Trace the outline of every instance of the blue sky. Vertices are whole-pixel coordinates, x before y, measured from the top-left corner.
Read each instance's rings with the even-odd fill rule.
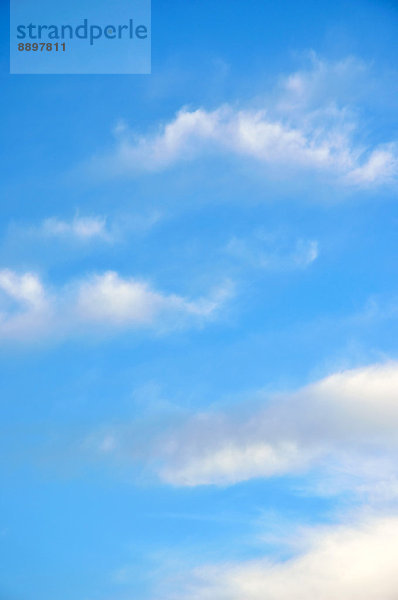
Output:
[[[398,583],[395,561],[398,529],[397,457],[398,393],[397,187],[398,183],[397,64],[398,9],[393,1],[225,2],[152,2],[152,74],[131,76],[9,76],[8,7],[1,3],[1,63],[0,378],[1,433],[0,448],[0,600],[284,600],[331,599],[395,600]]]

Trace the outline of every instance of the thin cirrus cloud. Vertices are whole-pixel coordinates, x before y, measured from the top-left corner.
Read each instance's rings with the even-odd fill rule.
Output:
[[[368,491],[373,481],[382,493],[396,495],[395,463],[398,458],[398,443],[396,433],[398,425],[398,365],[395,361],[336,373],[291,393],[277,394],[265,398],[249,409],[247,404],[226,414],[218,412],[203,412],[153,437],[149,445],[144,441],[137,448],[131,441],[128,428],[104,433],[109,443],[105,453],[133,457],[148,464],[163,482],[175,486],[230,485],[256,478],[264,478],[293,474],[306,474],[316,467],[326,477],[331,474],[336,478],[335,486],[347,486],[355,492]],[[96,445],[103,450],[101,439],[97,438]]]
[[[300,548],[294,548],[293,556],[287,560],[277,561],[267,558],[243,562],[206,565],[190,570],[177,578],[178,589],[163,590],[163,597],[176,600],[188,598],[195,600],[246,600],[307,600],[312,597],[321,600],[335,600],[339,598],[354,600],[396,600],[398,585],[398,572],[396,568],[396,558],[398,550],[398,517],[389,515],[368,515],[349,524],[301,530]]]
[[[40,233],[48,237],[61,238],[67,238],[85,241],[96,239],[108,241],[112,240],[112,234],[107,228],[106,218],[95,216],[80,217],[82,216],[75,216],[71,221],[64,220],[54,217],[48,218],[44,220],[40,228]]]
[[[82,332],[94,333],[144,327],[162,330],[198,323],[214,318],[218,310],[231,294],[230,284],[221,287],[208,297],[191,300],[177,294],[165,294],[156,290],[147,282],[132,278],[126,278],[113,271],[88,276],[83,279],[73,281],[60,288],[46,286],[38,275],[30,272],[19,274],[10,270],[1,270],[0,275],[0,340],[30,340],[75,335]]]
[[[281,239],[276,235],[268,235],[261,232],[258,232],[249,239],[233,237],[228,243],[225,248],[225,254],[233,257],[238,261],[247,267],[251,267],[266,270],[280,270],[303,269],[307,267],[317,260],[319,253],[319,245],[317,241],[311,240],[299,239],[293,245],[289,244],[287,246],[285,240]]]
[[[127,125],[119,126],[116,131],[118,142],[113,152],[106,156],[93,158],[92,165],[98,174],[100,166],[102,172],[117,176],[164,170],[178,164],[193,161],[201,157],[218,155],[233,156],[254,161],[275,172],[279,169],[284,173],[288,169],[321,173],[331,182],[339,182],[344,185],[364,187],[394,182],[398,174],[398,147],[395,140],[387,140],[383,143],[365,145],[356,140],[363,129],[350,106],[340,106],[335,96],[335,90],[344,88],[343,83],[367,71],[365,65],[354,60],[347,60],[329,64],[314,59],[311,70],[295,73],[282,79],[276,93],[272,94],[255,108],[240,108],[226,104],[213,110],[181,108],[173,119],[158,126],[156,132],[140,135],[128,130]],[[327,80],[337,83],[325,90]],[[343,100],[351,100],[344,91]]]
[[[14,243],[23,240],[23,245],[30,241],[51,241],[69,244],[79,247],[86,247],[101,243],[111,245],[125,241],[132,235],[138,236],[146,234],[158,224],[163,218],[163,213],[158,210],[145,210],[147,211],[119,215],[111,218],[100,215],[82,215],[78,213],[72,218],[61,218],[56,216],[48,217],[36,224],[28,224],[13,222],[9,224],[6,237],[6,243]]]

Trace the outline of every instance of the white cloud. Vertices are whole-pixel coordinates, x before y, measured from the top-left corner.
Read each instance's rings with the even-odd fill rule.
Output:
[[[106,218],[95,216],[85,217],[75,216],[73,220],[69,221],[61,220],[54,217],[46,219],[42,225],[41,230],[46,236],[61,237],[69,237],[85,241],[95,238],[106,240],[111,240],[111,235],[106,226]]]
[[[45,289],[40,279],[36,274],[30,273],[18,274],[10,270],[5,269],[0,271],[0,338],[14,338],[34,336],[36,331],[45,328],[47,323],[52,317],[52,299],[50,295]]]
[[[328,64],[314,58],[312,70],[295,73],[283,79],[275,99],[269,96],[260,108],[239,108],[229,105],[224,105],[214,110],[182,108],[172,120],[158,127],[156,132],[140,135],[130,132],[126,126],[116,132],[118,143],[113,154],[94,160],[94,167],[115,175],[163,170],[179,163],[194,160],[202,156],[229,155],[255,161],[274,172],[278,171],[284,175],[287,169],[295,172],[299,170],[322,173],[330,182],[348,185],[365,186],[388,183],[398,176],[398,151],[395,143],[379,144],[365,146],[355,140],[361,129],[354,111],[345,106],[339,107],[334,96],[336,90],[344,88],[342,83],[350,79],[350,75],[361,76],[366,69],[364,65],[353,59]],[[329,98],[325,92],[325,88],[329,89]]]
[[[40,310],[44,308],[46,304],[45,294],[43,286],[39,279],[36,275],[29,273],[19,275],[10,270],[2,270],[0,273],[0,289],[11,298],[35,310]]]
[[[160,474],[162,480],[173,485],[182,486],[194,486],[210,484],[217,484],[222,485],[235,483],[239,481],[259,477],[267,477],[293,471],[303,466],[303,452],[294,442],[284,441],[277,443],[269,443],[258,441],[235,444],[233,440],[225,441],[218,447],[210,449],[211,443],[201,455],[196,456],[192,453],[184,459],[161,469]]]
[[[125,278],[112,271],[89,276],[84,279],[70,282],[65,286],[56,289],[45,286],[37,274],[31,273],[18,274],[9,270],[2,270],[0,274],[0,340],[11,339],[40,339],[47,336],[56,336],[75,335],[82,332],[112,331],[132,327],[150,327],[161,330],[183,326],[195,322],[200,323],[214,317],[218,310],[231,294],[230,285],[223,286],[208,297],[191,300],[178,295],[166,294],[154,290],[148,282],[130,278]]]
[[[177,583],[180,589],[163,593],[165,598],[177,600],[188,598],[192,600],[289,600],[308,600],[312,598],[324,600],[396,600],[398,587],[398,572],[396,566],[396,558],[398,551],[398,518],[394,516],[371,516],[353,524],[302,531],[300,549],[292,558],[284,561],[274,561],[268,558],[240,563],[228,563],[200,567],[181,576]]]
[[[200,317],[210,317],[216,310],[229,293],[227,288],[220,289],[213,298],[190,301],[178,295],[166,295],[152,290],[148,283],[133,279],[124,279],[114,272],[108,272],[102,275],[96,275],[81,283],[79,287],[77,301],[77,311],[83,320],[91,320],[112,323],[129,323],[148,324],[152,323],[161,315],[165,316],[169,313]]]
[[[227,485],[254,478],[304,472],[316,466],[325,474],[333,474],[350,488],[361,488],[371,481],[390,480],[395,471],[395,462],[398,457],[398,363],[391,362],[337,373],[293,393],[274,395],[249,412],[246,405],[235,414],[206,413],[197,416],[151,443],[151,451],[161,480],[176,486]]]
[[[280,120],[275,120],[267,116],[266,110],[237,110],[229,106],[225,106],[214,111],[182,109],[173,120],[164,126],[159,133],[152,136],[136,138],[130,141],[126,136],[120,143],[116,154],[111,160],[111,169],[122,172],[139,170],[150,171],[163,169],[181,161],[192,160],[200,155],[218,152],[228,153],[250,158],[269,165],[324,170],[346,174],[358,165],[346,135],[342,132],[330,130],[321,131],[303,130]]]
[[[356,184],[372,184],[382,180],[386,182],[391,181],[397,176],[398,170],[398,153],[396,144],[390,144],[373,151],[365,162],[361,165],[357,167],[347,174],[347,181]]]

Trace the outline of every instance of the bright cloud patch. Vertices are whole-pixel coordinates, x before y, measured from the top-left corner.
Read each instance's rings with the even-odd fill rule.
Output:
[[[222,564],[214,566],[204,566],[188,573],[179,582],[179,590],[174,593],[166,593],[166,598],[177,600],[188,598],[195,600],[306,600],[312,598],[326,600],[396,600],[398,585],[398,572],[396,568],[396,558],[398,551],[398,517],[371,517],[356,525],[316,529],[310,532],[302,532],[301,544],[304,548],[292,558],[283,562],[276,562],[266,559],[233,564]]]
[[[325,473],[332,471],[348,478],[348,486],[359,487],[371,478],[389,478],[392,485],[395,461],[398,457],[398,442],[396,434],[398,426],[398,363],[388,363],[335,374],[294,393],[274,396],[250,412],[244,406],[240,412],[231,415],[211,413],[198,415],[183,426],[163,436],[156,442],[159,477],[167,483],[178,486],[192,486],[213,484],[224,485],[255,478],[302,472],[312,467],[321,467]]]
[[[131,279],[124,279],[114,272],[108,272],[102,275],[93,277],[85,281],[79,286],[77,304],[77,312],[83,319],[113,323],[133,323],[150,324],[160,315],[169,313],[208,317],[216,310],[222,300],[228,294],[227,290],[219,291],[213,299],[203,299],[196,301],[190,301],[180,296],[174,295],[164,295],[153,290],[147,283]]]
[[[347,175],[347,181],[357,184],[371,184],[380,181],[390,181],[397,176],[398,170],[398,154],[396,144],[390,144],[372,151],[367,161],[350,171]]]
[[[57,289],[46,288],[38,275],[32,273],[18,274],[9,270],[2,270],[0,274],[0,340],[34,338],[52,334],[57,335],[69,335],[83,331],[113,330],[119,328],[146,326],[160,329],[186,325],[187,321],[199,321],[213,317],[217,310],[230,294],[229,286],[221,288],[210,297],[192,300],[176,295],[163,294],[153,289],[149,283],[131,278],[124,278],[114,272],[108,272],[72,282],[63,288]]]
[[[16,338],[34,335],[36,331],[45,329],[47,325],[48,321],[52,319],[52,300],[43,285],[40,279],[36,274],[30,273],[19,275],[12,271],[3,269],[0,273],[0,338]]]

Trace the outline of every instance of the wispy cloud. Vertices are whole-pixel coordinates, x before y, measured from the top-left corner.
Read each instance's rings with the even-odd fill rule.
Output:
[[[371,152],[366,162],[357,166],[348,173],[346,177],[347,182],[360,185],[391,181],[397,177],[398,171],[398,147],[396,143],[392,143],[383,145]]]
[[[13,221],[8,224],[5,234],[4,245],[10,247],[16,246],[25,248],[28,254],[39,249],[43,243],[47,249],[50,242],[57,246],[64,246],[75,250],[94,251],[101,244],[110,247],[120,243],[127,243],[133,236],[135,240],[147,234],[163,220],[164,212],[154,209],[145,209],[141,211],[130,211],[126,213],[119,213],[108,216],[92,214],[85,215],[78,212],[71,218],[53,216],[34,222]]]
[[[299,72],[284,78],[277,97],[269,96],[262,107],[237,108],[231,105],[224,105],[214,110],[182,108],[172,120],[159,126],[155,132],[141,135],[129,131],[127,127],[119,128],[116,133],[118,141],[113,153],[105,157],[94,159],[93,166],[114,175],[163,170],[179,163],[187,163],[203,156],[230,155],[254,161],[270,169],[315,172],[322,174],[332,183],[339,180],[340,184],[365,186],[388,183],[396,179],[398,172],[398,147],[395,140],[387,140],[382,144],[364,144],[356,139],[361,128],[355,113],[344,106],[340,107],[332,100],[323,98],[324,105],[314,108],[309,99],[315,96],[321,80],[345,76],[353,69],[353,63],[359,71],[355,61],[347,61],[326,66],[320,61],[316,62],[312,74]]]
[[[228,243],[225,248],[225,252],[239,261],[247,267],[259,268],[266,270],[285,270],[305,268],[311,264],[318,258],[319,252],[319,245],[317,241],[311,240],[299,239],[294,244],[287,243],[283,237],[276,234],[268,234],[258,230],[254,235],[249,238],[243,238],[233,237]]]
[[[220,288],[212,298],[204,298],[194,301],[189,300],[179,295],[166,295],[153,290],[149,284],[132,278],[127,279],[120,277],[116,272],[108,272],[101,275],[96,275],[79,284],[77,298],[77,311],[83,320],[127,324],[150,324],[157,320],[160,315],[175,314],[181,314],[193,317],[210,317],[228,296],[230,291],[228,287]]]
[[[244,409],[242,415],[229,416],[222,414],[201,414],[162,441],[162,452],[165,459],[160,471],[161,478],[174,485],[231,484],[257,477],[264,477],[307,471],[310,467],[321,465],[324,469],[347,470],[356,460],[365,468],[368,458],[374,465],[371,449],[375,447],[384,461],[394,449],[394,457],[398,448],[395,433],[398,423],[398,409],[396,401],[398,385],[398,367],[395,362],[337,373],[293,393],[270,397],[263,408],[258,408],[250,414]]]
[[[42,339],[48,337],[68,336],[83,333],[114,332],[129,328],[147,327],[162,330],[203,322],[214,317],[218,310],[230,295],[232,288],[228,285],[222,286],[208,297],[191,300],[179,295],[162,293],[153,288],[148,282],[130,277],[124,277],[113,271],[88,276],[82,279],[72,281],[60,288],[45,285],[39,276],[34,273],[19,274],[10,270],[1,270],[0,275],[0,340]]]
[[[311,51],[305,54],[305,63],[303,67],[294,72],[281,76],[274,92],[274,101],[277,108],[281,113],[304,116],[308,114],[315,115],[317,110],[325,117],[335,111],[338,106],[342,107],[353,106],[376,100],[380,102],[381,88],[386,83],[381,81],[380,72],[376,77],[370,64],[354,56],[348,56],[340,60],[331,61],[320,58],[315,52]]]
[[[290,474],[303,475],[315,468],[323,476],[317,478],[318,493],[335,493],[338,488],[346,488],[356,493],[369,492],[370,482],[384,494],[395,493],[398,488],[394,477],[398,448],[396,433],[398,425],[398,363],[390,362],[338,372],[294,392],[268,395],[259,393],[255,401],[230,410],[228,414],[220,412],[202,412],[151,437],[139,443],[127,425],[109,432],[103,431],[91,438],[92,447],[103,448],[102,439],[112,439],[112,446],[107,445],[106,456],[125,459],[127,455],[155,470],[162,482],[175,486],[229,485],[255,478],[265,478]]]
[[[41,225],[40,230],[44,235],[48,236],[64,238],[74,238],[83,241],[88,241],[96,238],[109,241],[113,238],[107,226],[105,217],[91,216],[84,217],[80,216],[75,216],[72,220],[68,221],[53,217],[45,219]]]

